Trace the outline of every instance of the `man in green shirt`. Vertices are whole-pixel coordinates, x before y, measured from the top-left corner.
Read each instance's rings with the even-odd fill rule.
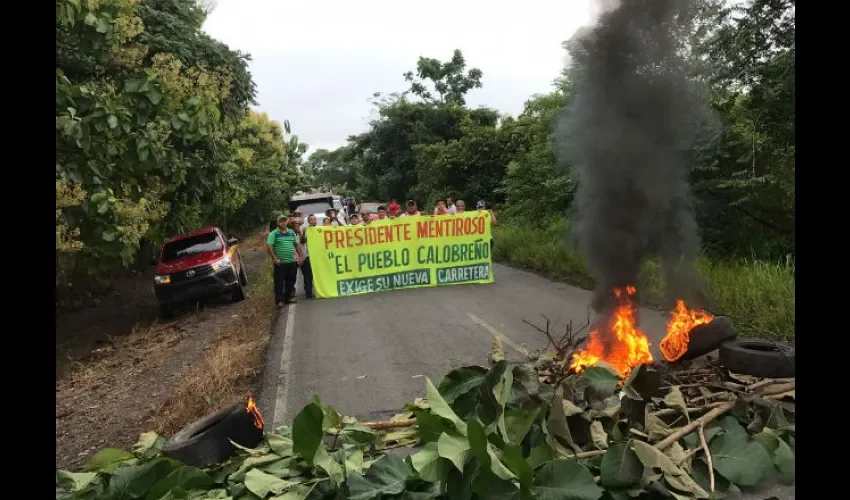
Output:
[[[286,215],[280,215],[277,222],[278,228],[270,232],[266,242],[267,251],[274,261],[274,287],[275,301],[278,307],[295,302],[294,298],[298,267],[303,260],[303,247],[296,232],[287,227],[289,219]]]

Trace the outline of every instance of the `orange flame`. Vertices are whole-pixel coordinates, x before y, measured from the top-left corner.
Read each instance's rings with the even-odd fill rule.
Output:
[[[248,401],[246,407],[246,412],[252,414],[254,422],[254,426],[262,431],[264,424],[263,418],[251,393],[249,393]]]
[[[689,332],[695,327],[704,324],[710,323],[713,319],[712,315],[705,312],[692,310],[688,309],[684,301],[679,298],[675,311],[670,311],[671,319],[667,326],[666,334],[658,346],[666,360],[672,362],[677,360],[687,352],[689,341]]]
[[[614,290],[615,295],[619,302],[609,323],[601,327],[610,329],[608,334],[613,336],[613,341],[606,343],[600,338],[599,328],[591,331],[588,338],[587,348],[576,353],[573,357],[570,369],[579,372],[602,361],[608,364],[623,377],[627,377],[633,368],[652,361],[648,337],[637,328],[635,316],[636,310],[630,298],[636,293],[636,287],[627,285],[624,290],[619,288]]]

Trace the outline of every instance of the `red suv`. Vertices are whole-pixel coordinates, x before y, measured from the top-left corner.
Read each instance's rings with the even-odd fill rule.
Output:
[[[180,303],[231,292],[233,302],[245,300],[244,288],[247,284],[247,276],[239,253],[236,247],[238,242],[237,238],[226,239],[218,228],[213,227],[173,237],[163,243],[155,278],[155,293],[164,317],[173,315],[173,307]]]

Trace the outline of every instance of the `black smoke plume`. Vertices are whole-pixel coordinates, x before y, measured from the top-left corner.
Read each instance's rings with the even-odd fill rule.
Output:
[[[613,289],[637,284],[641,263],[652,254],[660,257],[668,298],[683,298],[690,308],[707,306],[703,283],[691,266],[699,246],[698,228],[693,213],[687,176],[690,169],[687,153],[697,138],[698,126],[712,121],[705,99],[689,77],[685,61],[680,55],[683,37],[693,13],[692,0],[624,0],[612,11],[611,1],[596,0],[603,13],[595,25],[581,30],[567,44],[571,59],[570,75],[574,84],[571,101],[556,121],[554,137],[556,154],[561,161],[572,166],[578,181],[576,221],[573,228],[597,283],[592,307],[600,313],[614,305]]]

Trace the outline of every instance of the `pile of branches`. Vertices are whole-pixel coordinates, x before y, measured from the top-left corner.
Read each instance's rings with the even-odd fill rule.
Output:
[[[158,455],[163,439],[147,433],[132,452],[104,449],[80,472],[58,471],[57,499],[100,498],[285,500],[328,499],[560,499],[599,500],[713,498],[775,480],[791,484],[794,480],[794,414],[781,402],[794,396],[793,380],[759,380],[727,372],[723,368],[703,361],[685,367],[639,366],[625,380],[604,366],[591,367],[578,374],[554,368],[564,365],[566,351],[519,363],[505,361],[498,338],[488,366],[467,366],[452,371],[436,386],[427,378],[424,398],[416,400],[388,422],[361,423],[343,416],[314,397],[289,425],[268,433],[259,448],[243,451],[228,462],[201,471]],[[404,459],[386,449],[400,446],[419,448]]]

